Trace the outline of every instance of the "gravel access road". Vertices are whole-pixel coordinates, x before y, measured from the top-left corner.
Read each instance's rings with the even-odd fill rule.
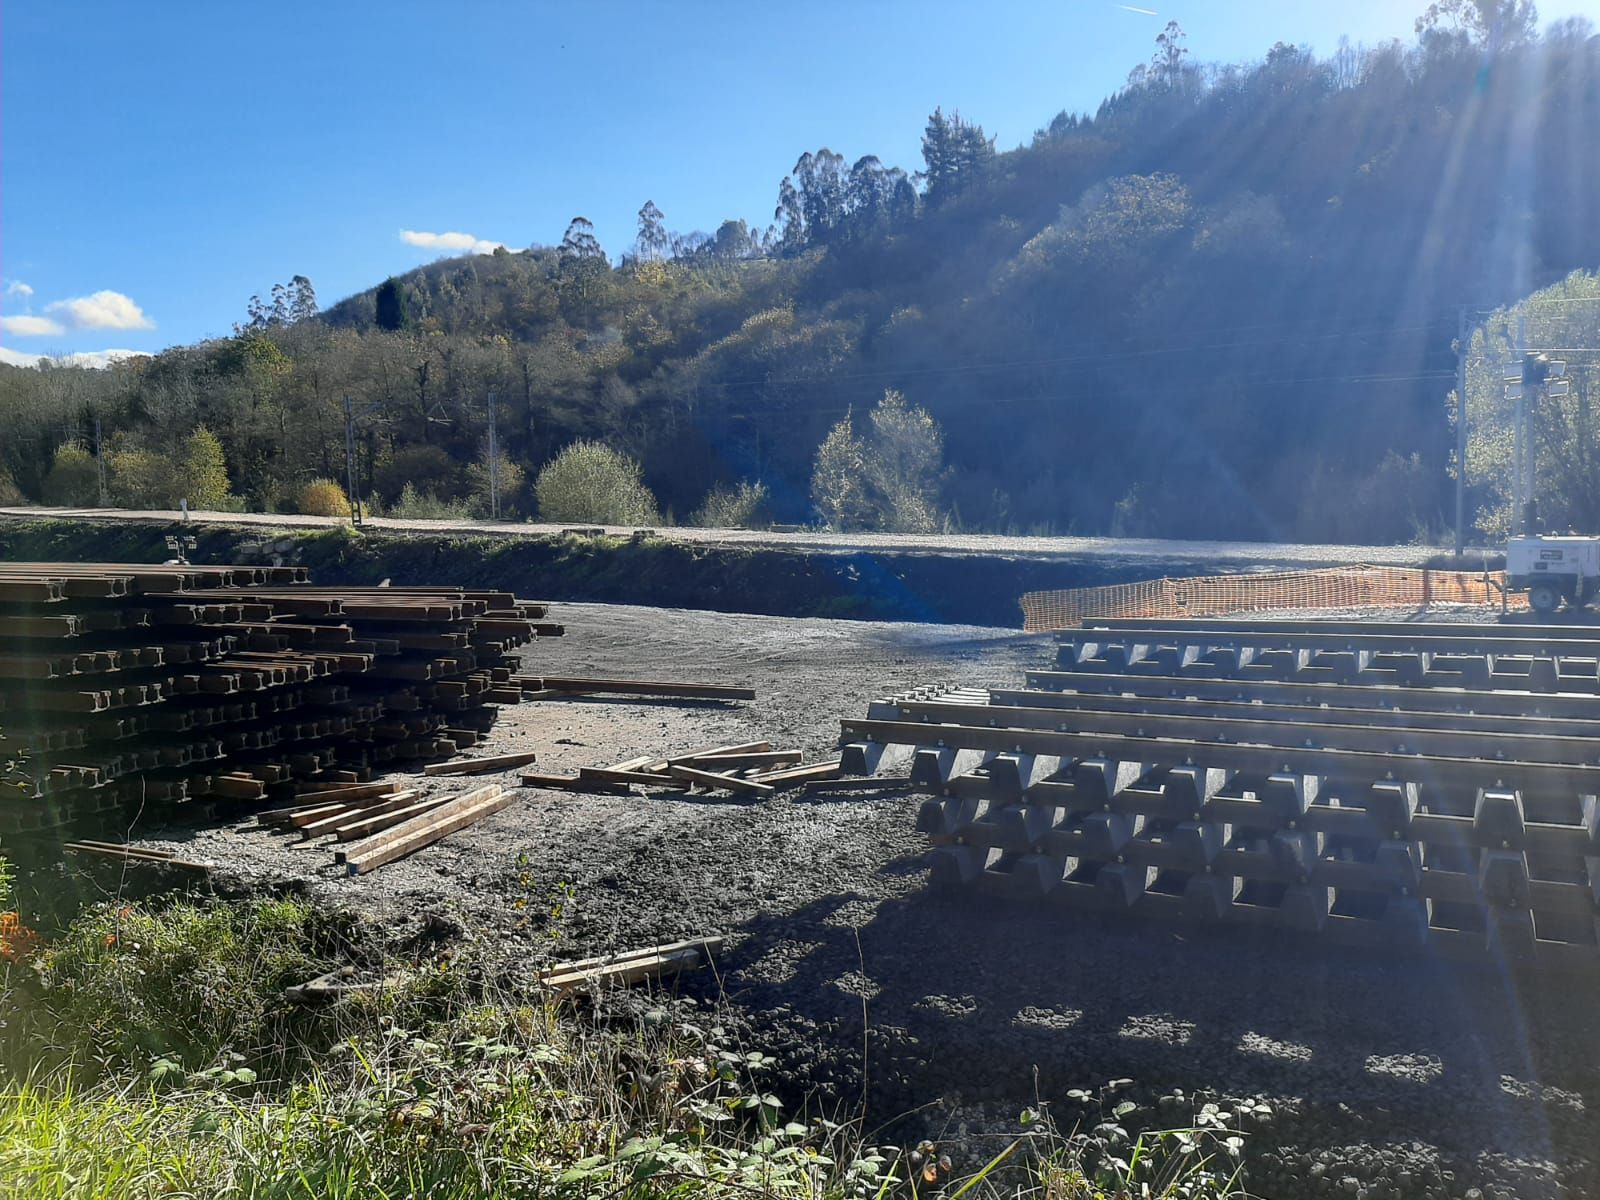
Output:
[[[1317,567],[1358,564],[1420,566],[1440,551],[1416,546],[1371,546],[1090,537],[1029,537],[969,534],[961,535],[843,534],[824,531],[785,533],[757,530],[674,527],[653,527],[653,534],[671,541],[819,553],[881,553],[991,556],[1046,561],[1074,561],[1097,558],[1122,562],[1203,562],[1232,567],[1265,562],[1284,568]],[[557,536],[572,526],[475,521],[445,521],[368,518],[366,524],[375,529],[396,532],[539,538]],[[179,511],[78,508],[0,507],[0,519],[67,519],[87,521],[172,523],[183,519]],[[280,514],[190,512],[191,522],[254,526],[286,531],[327,528],[349,523],[344,519]],[[629,536],[640,526],[603,527],[608,534]]]
[[[1072,1120],[1068,1090],[1131,1078],[1128,1094],[1155,1107],[1176,1090],[1269,1098],[1276,1110],[1273,1153],[1251,1165],[1253,1189],[1267,1195],[1425,1196],[1600,1193],[1592,1160],[1600,1143],[1600,1046],[1592,984],[1519,981],[1492,966],[1476,969],[1168,928],[1119,929],[1037,906],[929,894],[915,796],[893,794],[735,801],[678,794],[592,796],[528,788],[506,811],[362,879],[339,876],[326,849],[306,849],[249,823],[141,830],[154,844],[219,863],[258,883],[287,880],[385,924],[400,945],[426,927],[479,941],[518,979],[546,961],[719,933],[729,939],[716,970],[683,978],[688,994],[724,1003],[750,1046],[776,1055],[787,1090],[850,1106],[865,1096],[872,1121],[917,1110],[905,1127],[980,1149],[1042,1098]],[[749,683],[760,698],[748,704],[582,700],[531,702],[506,709],[481,754],[537,749],[542,772],[759,739],[822,758],[835,747],[840,715],[861,713],[870,699],[927,683],[1009,684],[1049,658],[1050,639],[1003,629],[832,621],[574,604],[556,609],[568,636],[537,641],[524,658],[527,672]],[[460,781],[406,779],[429,790],[464,787]]]

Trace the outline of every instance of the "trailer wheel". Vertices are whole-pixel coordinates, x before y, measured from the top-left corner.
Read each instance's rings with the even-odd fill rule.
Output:
[[[1528,595],[1530,607],[1536,612],[1542,614],[1554,613],[1561,603],[1561,594],[1554,586],[1547,584],[1539,584],[1530,588]]]

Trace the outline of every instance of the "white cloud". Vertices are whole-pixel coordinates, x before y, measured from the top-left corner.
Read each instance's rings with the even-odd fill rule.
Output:
[[[151,356],[148,351],[116,348],[94,351],[77,352],[56,357],[53,361],[62,364],[90,368],[103,368],[124,360]]]
[[[505,247],[503,243],[478,238],[474,235],[461,232],[446,232],[440,233],[410,230],[401,230],[400,239],[410,245],[447,254],[491,254],[494,250]]]
[[[0,316],[0,332],[20,337],[59,336],[65,332],[64,325],[50,318],[28,315],[14,315],[12,316]]]
[[[15,295],[25,297],[31,297],[34,293],[33,287],[19,280],[10,280],[5,289],[5,294],[9,296]]]
[[[125,295],[111,290],[102,290],[87,296],[52,302],[45,306],[45,312],[60,313],[67,324],[76,329],[113,329],[126,330],[155,328],[155,324],[132,299]]]
[[[35,368],[47,359],[54,364],[99,369],[129,358],[148,357],[148,352],[125,349],[108,349],[50,356],[16,351],[9,348],[0,347],[0,363],[27,368]]]

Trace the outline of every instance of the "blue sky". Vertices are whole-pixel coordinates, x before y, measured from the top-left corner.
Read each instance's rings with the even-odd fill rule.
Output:
[[[558,241],[572,215],[588,215],[613,256],[632,240],[638,207],[653,198],[674,230],[711,229],[728,216],[769,223],[779,181],[802,151],[826,145],[852,160],[865,152],[915,171],[924,119],[936,104],[958,109],[1012,148],[1061,110],[1093,110],[1149,53],[1167,19],[1181,22],[1195,60],[1250,61],[1281,39],[1331,53],[1342,33],[1367,44],[1410,34],[1424,0],[1181,0],[1010,2],[819,0],[800,5],[695,2],[408,3],[403,0],[286,0],[269,6],[198,0],[5,0],[0,28],[0,343],[11,356],[126,348],[147,351],[228,332],[251,294],[305,273],[325,304],[440,255],[443,232],[517,247]],[[1600,0],[1544,0],[1543,21],[1578,14],[1600,21]]]

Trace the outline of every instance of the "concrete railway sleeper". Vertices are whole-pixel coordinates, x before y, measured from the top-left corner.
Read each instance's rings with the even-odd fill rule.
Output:
[[[1385,685],[1509,689],[1542,692],[1569,691],[1592,693],[1600,691],[1600,638],[1520,636],[1441,634],[1376,634],[1326,633],[1277,622],[1278,628],[1257,631],[1198,628],[1083,629],[1060,635],[1056,666],[1061,670],[1191,677]]]
[[[1600,764],[1599,725],[1591,721],[1569,734],[1534,721],[1508,729],[1499,723],[1510,718],[1462,718],[1459,725],[1404,713],[1371,714],[1335,709],[1271,708],[1246,704],[1203,705],[1186,702],[1132,702],[1124,705],[1111,698],[1096,697],[1092,703],[1068,712],[1060,708],[995,705],[978,708],[968,704],[933,701],[914,702],[901,706],[898,719],[939,723],[968,721],[996,728],[1093,732],[1192,739],[1197,742],[1242,743],[1288,747],[1315,747],[1375,751],[1392,754]]]
[[[1523,662],[1464,652],[1462,627],[1405,632],[1431,649],[1310,649],[1321,633],[1278,624],[1295,642],[1280,646],[1174,644],[1086,663],[1069,654],[1071,670],[1029,672],[1026,689],[926,688],[873,703],[865,720],[842,722],[844,774],[905,773],[929,797],[918,807],[917,828],[928,837],[933,886],[969,888],[1124,921],[1181,921],[1237,930],[1274,929],[1323,941],[1549,967],[1600,968],[1600,762],[1593,749],[1600,726],[1600,697],[1535,689],[1569,681],[1584,656]],[[1293,678],[1212,677],[1184,674],[1185,663],[1283,672],[1288,655]],[[1585,631],[1560,630],[1552,640],[1563,652],[1588,637],[1591,679],[1600,641]],[[1071,648],[1096,644],[1081,632],[1066,638]],[[1520,674],[1521,688],[1506,687],[1509,665]]]
[[[1600,739],[1600,700],[1591,703],[1592,716],[1585,718],[1542,718],[1533,716],[1342,706],[1339,696],[1329,696],[1327,704],[1296,704],[1247,699],[1203,700],[1181,696],[1141,696],[1116,693],[1089,693],[999,689],[992,691],[954,693],[908,704],[902,711],[930,715],[936,706],[955,712],[956,704],[993,709],[992,713],[977,713],[973,719],[999,722],[1000,711],[1059,712],[1056,723],[1075,722],[1077,711],[1098,711],[1155,716],[1206,716],[1267,721],[1308,721],[1319,724],[1360,725],[1383,729],[1416,729]]]
[[[1329,681],[1293,682],[1044,670],[1027,671],[1025,689],[969,689],[962,692],[980,704],[985,693],[993,703],[1075,707],[1079,696],[1123,696],[1156,699],[1162,698],[1379,710],[1394,710],[1409,713],[1451,713],[1579,720],[1600,720],[1600,696],[1592,694],[1548,694],[1506,690],[1476,690],[1450,686],[1428,688],[1338,683]]]

